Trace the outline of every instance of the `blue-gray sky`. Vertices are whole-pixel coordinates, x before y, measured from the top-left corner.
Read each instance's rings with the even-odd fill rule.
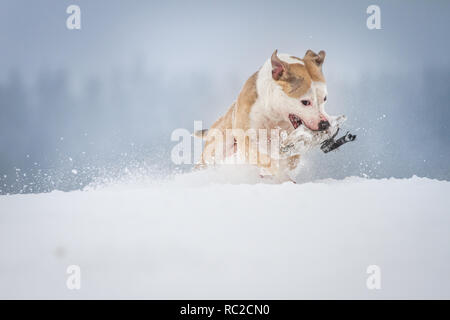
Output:
[[[413,67],[432,66],[449,67],[449,60],[445,53],[450,45],[446,38],[450,8],[448,1],[219,1],[118,1],[114,0],[80,1],[43,0],[39,1],[2,0],[0,15],[0,37],[2,41],[2,59],[0,63],[2,70],[14,67],[24,70],[31,76],[43,68],[64,68],[82,74],[97,73],[120,67],[131,67],[138,58],[148,66],[159,66],[166,74],[189,70],[200,70],[223,72],[231,69],[245,77],[257,67],[274,49],[300,54],[308,48],[326,49],[332,62],[326,68],[342,74],[343,69],[356,69],[362,72],[378,70],[381,65],[401,71]],[[65,26],[66,14],[65,10],[69,4],[79,4],[82,14],[82,31],[68,31]],[[381,7],[382,30],[371,31],[366,28],[366,7],[374,2]]]
[[[115,155],[129,152],[129,145],[139,145],[138,155],[149,159],[155,156],[154,147],[166,151],[172,147],[168,134],[177,127],[191,128],[194,120],[204,120],[207,126],[224,112],[237,95],[242,84],[270,55],[275,49],[301,56],[308,49],[327,51],[324,69],[328,82],[330,113],[345,113],[349,116],[348,127],[360,133],[360,142],[326,158],[318,156],[315,169],[304,175],[312,178],[344,175],[363,174],[378,176],[408,176],[415,174],[448,179],[448,124],[449,72],[450,68],[448,32],[449,28],[450,1],[179,1],[43,0],[39,1],[1,0],[0,5],[0,36],[2,49],[0,63],[0,146],[2,150],[0,172],[8,175],[3,184],[21,184],[9,179],[16,168],[56,168],[67,158],[78,159],[77,166],[82,168],[95,159],[102,158],[103,163],[115,163]],[[67,8],[72,3],[81,7],[81,30],[66,29]],[[372,3],[381,7],[381,30],[368,30],[366,9]],[[347,163],[345,171],[328,163]],[[89,161],[82,159],[81,152],[90,156]]]

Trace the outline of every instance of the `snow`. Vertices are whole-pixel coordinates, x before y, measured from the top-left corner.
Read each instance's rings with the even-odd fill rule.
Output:
[[[387,298],[450,298],[450,214],[450,182],[421,178],[372,180],[352,177],[341,180],[327,180],[301,184],[286,183],[281,185],[265,183],[253,172],[244,175],[230,168],[182,174],[169,179],[150,179],[105,186],[93,186],[83,191],[64,192],[56,191],[45,194],[0,196],[0,298],[50,298],[73,299],[85,298],[222,299]],[[81,290],[70,290],[66,287],[67,269],[71,264],[81,267]],[[367,290],[367,267],[375,264],[381,268],[381,290]]]

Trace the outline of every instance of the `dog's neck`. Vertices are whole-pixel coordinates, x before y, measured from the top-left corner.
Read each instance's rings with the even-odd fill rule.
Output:
[[[272,79],[272,66],[269,58],[263,65],[258,72],[258,77],[256,82],[257,98],[251,111],[250,118],[251,128],[260,128],[269,129],[280,128],[289,131],[289,132],[293,130],[291,123],[280,113],[281,105],[283,99],[279,98],[284,94],[282,88]]]

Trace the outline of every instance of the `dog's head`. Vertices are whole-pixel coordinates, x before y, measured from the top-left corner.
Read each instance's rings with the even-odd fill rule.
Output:
[[[281,88],[277,97],[283,118],[291,123],[295,130],[299,125],[304,125],[311,130],[316,131],[320,131],[328,129],[330,125],[328,117],[324,109],[325,104],[327,100],[327,88],[325,79],[322,72],[322,67],[325,57],[325,52],[321,51],[317,54],[310,50],[307,51],[303,59],[287,55],[278,55],[276,50],[272,55],[271,59],[272,71],[272,78]]]

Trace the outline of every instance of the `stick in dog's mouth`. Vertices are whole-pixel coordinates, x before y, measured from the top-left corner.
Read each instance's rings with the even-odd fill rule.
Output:
[[[339,131],[339,127],[336,132],[333,135],[333,136],[326,140],[322,142],[321,146],[321,150],[325,153],[327,153],[338,148],[342,145],[348,142],[354,141],[356,139],[356,135],[353,135],[348,132],[343,136],[340,138],[336,140],[334,139],[337,135]]]
[[[289,114],[289,121],[290,119],[292,126],[293,124],[294,129],[296,129],[302,124],[302,120],[297,115],[293,114]]]
[[[320,145],[321,150],[325,153],[327,153],[338,148],[343,145],[356,139],[356,135],[351,134],[348,132],[343,136],[335,140],[342,124],[346,119],[345,115],[337,116],[329,116],[330,122],[330,129],[318,131],[310,130],[302,121],[300,117],[294,114],[289,114],[289,119],[294,128],[294,131],[281,137],[281,145],[280,149],[282,154],[290,156],[299,154],[307,150],[316,145]]]

